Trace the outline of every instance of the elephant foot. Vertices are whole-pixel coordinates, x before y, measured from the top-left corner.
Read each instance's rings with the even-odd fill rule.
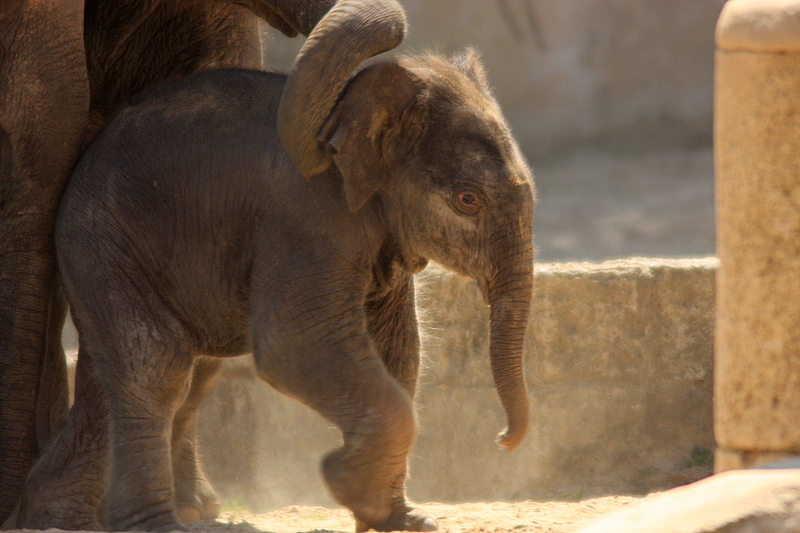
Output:
[[[53,476],[46,469],[35,467],[29,475],[20,503],[16,526],[27,529],[43,529],[54,528],[71,531],[104,531],[108,528],[102,527],[98,513],[99,502],[95,494],[101,490],[95,491],[95,487],[85,480],[73,480],[66,476]]]
[[[123,527],[116,526],[113,530],[120,531],[140,531],[156,533],[166,533],[174,531],[189,532],[189,528],[175,521],[147,521],[136,525],[135,526]]]
[[[185,503],[179,502],[177,505],[177,516],[181,523],[192,522],[202,520],[215,520],[219,515],[221,506],[219,502],[215,501],[205,501],[200,507],[194,503]]]
[[[32,501],[29,497],[24,496],[16,524],[17,527],[27,529],[46,529],[55,528],[67,531],[103,531],[108,530],[101,525],[96,512],[91,509],[81,509],[70,500],[62,500],[50,502]]]
[[[113,504],[108,505],[110,528],[106,531],[140,531],[158,533],[165,533],[173,531],[190,531],[187,527],[178,523],[178,517],[171,502],[164,502],[157,505],[146,507],[135,507],[131,506],[115,508]]]
[[[146,526],[141,529],[137,529],[140,531],[146,531],[156,533],[168,533],[173,531],[188,532],[191,530],[189,528],[178,523],[169,524],[155,527]]]
[[[180,522],[185,523],[193,522],[203,520],[201,510],[193,505],[186,505],[178,504],[176,513]]]
[[[356,519],[356,533],[360,533],[372,530],[379,532],[404,531],[430,532],[437,531],[439,527],[437,520],[433,517],[422,511],[405,505],[398,513],[394,513],[385,521],[379,524],[367,524],[366,522]]]
[[[51,512],[35,519],[29,519],[17,522],[17,527],[28,529],[61,529],[67,531],[106,531],[107,529],[100,524],[100,522],[93,518],[83,518],[71,516],[67,517],[61,516],[53,516]]]

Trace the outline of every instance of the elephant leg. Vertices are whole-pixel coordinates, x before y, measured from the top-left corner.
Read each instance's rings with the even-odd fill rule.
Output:
[[[184,529],[179,525],[175,507],[173,470],[171,456],[171,435],[173,419],[177,410],[183,402],[191,385],[192,358],[184,344],[156,334],[113,350],[113,357],[104,358],[103,365],[98,365],[109,399],[114,457],[110,483],[105,505],[109,526],[115,531],[167,531]]]
[[[122,253],[103,255],[109,248],[103,242],[88,243],[99,248],[88,250],[75,245],[64,249],[60,257],[65,282],[80,337],[81,350],[90,348],[97,376],[108,399],[111,458],[111,469],[103,510],[110,531],[166,531],[182,529],[175,512],[173,470],[170,450],[173,418],[189,393],[194,361],[184,329],[166,305],[150,287],[144,275],[127,267]]]
[[[413,399],[415,395],[420,366],[420,342],[415,307],[413,276],[407,275],[390,291],[377,298],[370,299],[366,306],[369,332],[382,359],[386,368]]]
[[[404,476],[406,459],[416,436],[416,421],[410,397],[389,374],[377,354],[365,326],[363,310],[347,306],[350,302],[337,291],[331,291],[326,296],[318,284],[313,286],[312,309],[306,312],[296,305],[291,309],[267,309],[267,314],[254,318],[254,325],[260,333],[254,336],[254,355],[259,376],[281,392],[306,404],[342,430],[343,445],[326,455],[322,463],[323,476],[334,498],[353,512],[356,519],[370,526],[383,523],[392,513],[393,497]],[[308,275],[303,281],[315,279]]]
[[[58,528],[66,530],[103,530],[98,517],[98,511],[105,493],[109,468],[108,415],[108,404],[105,392],[96,375],[92,354],[82,347],[78,359],[75,383],[75,400],[64,427],[55,440],[49,444],[41,458],[36,462],[26,481],[18,525],[22,527],[35,529]]]
[[[413,276],[406,276],[388,293],[370,300],[366,307],[369,331],[378,352],[388,372],[403,388],[413,400],[415,394],[420,365],[420,345],[414,300]],[[398,476],[393,487],[392,500],[392,512],[387,520],[379,524],[369,524],[357,519],[355,531],[360,532],[372,529],[379,531],[434,531],[438,529],[438,523],[432,516],[410,505],[406,498],[405,483],[407,477],[408,465],[406,461],[402,475]]]
[[[83,1],[35,2],[3,0],[0,18],[0,179],[0,481],[0,524],[4,521],[19,500],[26,475],[37,450],[35,427],[36,398],[45,348],[47,316],[55,266],[52,235],[59,195],[79,153],[86,126],[89,96],[83,40]]]
[[[172,455],[176,502],[178,518],[183,522],[214,519],[218,516],[220,508],[219,500],[203,473],[195,449],[195,439],[196,419],[200,404],[216,380],[223,363],[223,359],[210,357],[201,357],[196,359],[189,394],[174,419],[172,434]]]
[[[327,454],[322,464],[324,478],[335,499],[353,511],[357,521],[368,526],[384,523],[391,514],[395,495],[405,476],[405,462],[416,435],[416,422],[408,396],[385,371],[380,361],[373,357],[353,364],[351,368],[342,369],[350,376],[343,380],[336,373],[314,376],[322,379],[311,379],[301,390],[290,393],[319,412],[342,430],[343,446]]]

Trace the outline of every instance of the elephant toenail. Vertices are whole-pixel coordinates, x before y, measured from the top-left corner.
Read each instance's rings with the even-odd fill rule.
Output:
[[[421,522],[419,530],[423,532],[428,532],[437,531],[439,528],[438,522],[432,517],[427,517]]]

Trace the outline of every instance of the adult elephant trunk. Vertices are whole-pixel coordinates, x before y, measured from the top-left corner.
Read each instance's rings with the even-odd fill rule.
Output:
[[[529,223],[526,231],[509,233],[495,241],[495,249],[499,251],[493,255],[500,258],[493,261],[498,273],[489,284],[488,297],[490,308],[490,357],[492,374],[497,391],[506,414],[507,427],[498,437],[498,443],[511,452],[520,445],[526,433],[529,421],[529,408],[523,364],[523,350],[533,290],[533,247]]]
[[[299,53],[283,92],[278,113],[278,130],[282,144],[291,159],[305,177],[309,178],[327,169],[332,161],[329,151],[316,139],[320,130],[356,67],[369,57],[397,47],[405,36],[406,22],[404,10],[395,0],[340,0],[317,24]]]

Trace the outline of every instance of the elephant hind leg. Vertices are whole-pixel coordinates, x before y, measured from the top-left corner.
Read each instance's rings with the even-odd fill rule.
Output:
[[[97,376],[108,399],[112,468],[103,509],[110,531],[161,531],[182,530],[175,512],[173,473],[171,455],[171,435],[174,416],[186,398],[191,385],[193,360],[187,335],[180,323],[145,281],[134,274],[116,277],[113,262],[101,267],[91,262],[103,260],[83,253],[90,268],[78,269],[65,253],[64,276],[73,306],[73,314],[80,336],[81,350],[91,349]]]
[[[65,427],[48,446],[29,474],[25,486],[18,522],[19,527],[36,529],[57,528],[68,530],[103,530],[97,514],[106,490],[106,482],[109,468],[108,417],[108,404],[105,392],[96,375],[91,354],[82,349],[79,357],[76,374],[75,402],[65,423]]]
[[[126,348],[131,357],[121,360],[121,351],[114,350],[114,360],[106,361],[101,371],[109,396],[114,459],[109,491],[105,504],[110,528],[117,531],[162,531],[183,530],[176,513],[171,448],[171,436],[173,419],[191,384],[192,359],[187,349],[179,343],[166,342],[162,339],[156,342],[131,344]]]
[[[213,489],[203,473],[196,453],[195,430],[199,405],[215,381],[223,363],[223,359],[211,357],[201,357],[196,359],[194,367],[191,387],[187,397],[174,419],[172,435],[172,456],[175,485],[175,495],[178,517],[182,523],[214,519],[219,515],[220,503]]]

